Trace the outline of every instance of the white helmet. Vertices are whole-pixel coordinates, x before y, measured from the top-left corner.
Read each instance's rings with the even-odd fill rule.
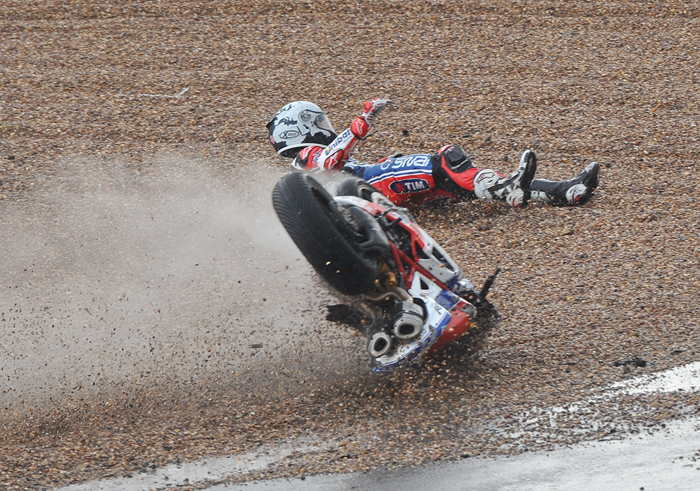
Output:
[[[296,101],[286,105],[277,111],[273,117],[267,124],[270,141],[277,153],[285,157],[294,157],[298,151],[291,151],[315,144],[325,146],[329,145],[337,136],[325,112],[316,104],[305,101]]]

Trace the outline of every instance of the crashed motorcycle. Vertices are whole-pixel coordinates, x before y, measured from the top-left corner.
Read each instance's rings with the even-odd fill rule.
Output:
[[[498,319],[497,309],[485,298],[499,271],[489,276],[479,291],[464,276],[461,269],[432,237],[417,225],[409,211],[396,206],[368,183],[358,177],[350,177],[326,187],[307,172],[293,172],[280,179],[274,187],[272,199],[275,212],[293,241],[318,274],[337,291],[351,299],[355,308],[362,312],[363,330],[368,336],[368,350],[372,359],[374,371],[389,371],[401,366],[429,359],[449,345],[461,341],[470,333],[490,329]]]

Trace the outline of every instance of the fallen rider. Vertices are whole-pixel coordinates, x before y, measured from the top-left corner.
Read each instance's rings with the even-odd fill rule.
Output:
[[[279,109],[267,125],[270,141],[278,154],[292,160],[292,168],[309,171],[338,171],[363,178],[398,206],[411,208],[435,202],[472,200],[503,201],[515,207],[526,207],[529,201],[540,201],[557,206],[574,206],[586,203],[598,185],[600,166],[595,161],[586,166],[582,172],[569,180],[561,181],[534,178],[538,163],[534,151],[525,150],[516,169],[506,176],[491,169],[478,169],[460,146],[446,145],[434,154],[394,155],[374,164],[362,163],[350,157],[358,142],[366,138],[377,115],[391,103],[386,99],[375,99],[364,103],[362,114],[352,122],[351,126],[339,135],[335,131],[326,114],[318,105],[305,101],[295,101]]]

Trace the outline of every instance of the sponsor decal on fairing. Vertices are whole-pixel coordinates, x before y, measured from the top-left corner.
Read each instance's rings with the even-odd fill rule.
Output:
[[[460,301],[460,297],[453,293],[444,289],[436,299],[437,303],[444,308],[450,310]]]

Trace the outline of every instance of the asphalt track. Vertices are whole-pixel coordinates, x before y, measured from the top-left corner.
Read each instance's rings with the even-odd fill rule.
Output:
[[[696,461],[700,455],[700,417],[691,420],[669,424],[662,432],[621,440],[586,444],[545,453],[524,454],[509,458],[466,460],[451,464],[437,465],[398,471],[377,471],[344,475],[316,476],[300,480],[278,480],[239,486],[220,485],[211,487],[208,491],[265,491],[366,490],[401,491],[405,490],[488,491],[624,490],[697,491],[700,481],[700,462]]]

